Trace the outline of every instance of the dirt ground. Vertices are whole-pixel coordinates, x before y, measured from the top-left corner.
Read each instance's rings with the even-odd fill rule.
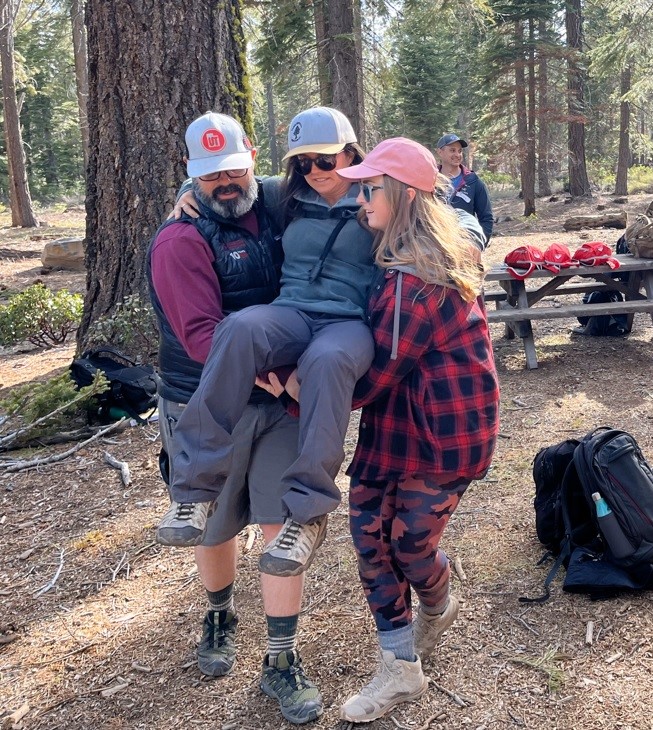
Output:
[[[211,681],[199,674],[194,657],[206,600],[189,550],[161,548],[154,542],[154,529],[168,502],[157,470],[158,432],[154,424],[123,431],[56,464],[11,474],[0,464],[0,728],[43,730],[115,730],[200,728],[208,730],[288,730],[275,704],[257,689],[266,632],[255,566],[264,542],[257,531],[243,533],[236,597],[240,618],[237,667],[231,676]],[[367,726],[372,730],[492,730],[496,728],[650,730],[653,689],[653,613],[648,592],[601,602],[562,592],[559,579],[547,604],[523,605],[518,597],[538,594],[548,568],[535,565],[543,553],[534,533],[532,458],[541,447],[607,424],[630,431],[653,460],[652,324],[648,315],[636,315],[632,333],[626,339],[584,338],[569,334],[574,321],[534,322],[540,369],[527,371],[521,342],[503,340],[503,326],[493,326],[493,340],[502,389],[501,433],[493,467],[485,480],[473,484],[446,531],[443,546],[460,567],[453,580],[453,591],[462,598],[461,615],[426,668],[432,683],[424,697]],[[338,718],[338,706],[372,676],[376,661],[373,623],[363,599],[349,537],[345,499],[331,519],[328,537],[307,577],[299,640],[305,668],[322,689],[326,711],[312,728],[350,730]],[[624,207],[600,197],[583,204],[538,201],[538,218],[522,219],[520,201],[506,197],[496,202],[497,234],[486,254],[487,263],[501,261],[508,250],[527,242],[543,247],[557,240],[574,248],[584,240],[603,240],[613,245],[621,232],[607,229],[564,234],[563,218],[580,212],[595,213],[597,203],[642,213],[651,196],[632,196]],[[83,210],[43,211],[49,227],[33,232],[10,230],[6,217],[0,221],[0,293],[19,290],[38,279],[55,288],[65,286],[83,292],[84,274],[42,273],[39,259],[44,239],[74,235],[83,230]],[[73,357],[72,345],[46,351],[15,348],[0,354],[0,398],[11,386],[60,373]],[[123,487],[118,471],[105,464],[104,452],[129,463],[133,482]],[[357,436],[354,413],[346,446],[350,456]],[[593,642],[586,639],[589,622],[593,624]],[[346,478],[338,480],[346,495]]]

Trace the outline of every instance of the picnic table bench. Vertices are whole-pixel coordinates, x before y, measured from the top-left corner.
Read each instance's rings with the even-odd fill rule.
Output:
[[[525,351],[527,368],[534,369],[538,366],[531,321],[584,316],[627,314],[627,331],[631,331],[634,314],[638,312],[649,312],[653,322],[653,259],[643,259],[627,254],[614,256],[620,263],[620,267],[614,270],[607,266],[582,266],[561,270],[557,273],[546,270],[536,270],[525,280],[521,281],[511,276],[505,263],[497,264],[487,271],[485,277],[486,283],[496,283],[499,288],[488,288],[484,294],[485,302],[495,302],[496,310],[488,310],[488,322],[505,322],[507,338],[521,337]],[[534,306],[546,298],[575,295],[598,289],[622,292],[625,301],[601,303],[585,303],[578,301],[556,305]]]

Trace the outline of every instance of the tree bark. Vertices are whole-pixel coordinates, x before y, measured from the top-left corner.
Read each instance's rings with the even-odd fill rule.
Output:
[[[326,5],[330,0],[314,0],[313,2],[318,71],[318,79],[320,98],[320,102],[322,106],[328,106],[332,103],[333,93],[329,68],[329,37],[327,25],[327,12]]]
[[[274,94],[272,82],[268,81],[265,84],[267,109],[268,131],[269,136],[271,169],[272,175],[277,175],[280,171],[280,158],[277,140],[277,128],[274,104]]]
[[[569,176],[569,192],[572,197],[592,197],[590,185],[587,173],[585,149],[585,124],[587,120],[585,113],[584,90],[585,83],[584,74],[579,63],[582,50],[583,37],[582,26],[582,0],[567,0],[566,5],[565,22],[568,50],[568,154]]]
[[[615,186],[615,195],[628,195],[628,171],[631,162],[630,141],[629,129],[630,125],[630,103],[624,98],[630,90],[631,86],[631,69],[628,64],[621,72],[620,83],[620,92],[621,96],[620,109],[620,129],[618,159]]]
[[[552,192],[550,182],[550,149],[549,128],[550,120],[548,92],[548,60],[544,45],[547,32],[545,20],[540,19],[538,23],[538,32],[540,44],[540,51],[538,63],[539,70],[538,87],[538,99],[539,103],[537,155],[538,161],[538,191],[540,196],[550,196]]]
[[[71,0],[70,12],[75,69],[76,89],[78,103],[84,165],[84,169],[87,169],[89,154],[89,135],[87,105],[88,95],[88,62],[86,29],[84,23],[84,0]]]
[[[325,0],[327,4],[326,26],[328,35],[328,65],[332,96],[330,104],[341,111],[350,120],[361,145],[365,145],[365,123],[362,81],[362,53],[360,11],[360,0]]]
[[[83,317],[77,340],[82,346],[90,324],[100,316],[109,314],[129,294],[147,295],[145,256],[149,242],[172,204],[178,184],[186,176],[182,158],[186,153],[183,136],[188,123],[208,110],[222,111],[238,118],[251,135],[252,127],[249,88],[244,67],[245,55],[240,0],[187,0],[183,4],[172,0],[88,0],[86,18],[88,33],[89,80],[88,112],[90,141],[86,204],[87,219],[86,240],[87,290]]]
[[[0,62],[2,69],[3,104],[4,112],[4,132],[7,156],[9,185],[9,194],[12,222],[12,226],[35,227],[39,225],[33,210],[27,177],[25,153],[23,145],[20,123],[19,108],[16,94],[14,60],[14,33],[13,29],[16,6],[15,0],[0,0]]]
[[[524,202],[524,216],[535,214],[534,187],[534,171],[529,164],[529,140],[528,117],[526,97],[526,83],[524,49],[524,38],[522,20],[516,20],[514,25],[517,56],[515,60],[515,95],[517,126],[517,134],[519,149],[520,174],[522,194]]]

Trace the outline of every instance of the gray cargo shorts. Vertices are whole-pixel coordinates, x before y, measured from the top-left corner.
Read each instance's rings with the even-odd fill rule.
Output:
[[[247,406],[233,433],[234,451],[231,472],[218,499],[215,512],[209,519],[206,536],[202,544],[208,546],[222,544],[235,536],[248,524],[282,524],[288,514],[281,500],[286,490],[281,485],[281,476],[297,458],[299,420],[288,415],[279,402],[266,404]],[[174,438],[174,429],[185,405],[159,398],[159,419],[162,447],[168,454]],[[169,459],[168,468],[172,471],[172,463]]]

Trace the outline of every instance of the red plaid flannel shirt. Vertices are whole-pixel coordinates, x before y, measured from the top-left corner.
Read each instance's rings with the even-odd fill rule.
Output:
[[[381,480],[408,475],[454,475],[471,479],[482,478],[490,465],[499,427],[499,387],[482,296],[470,303],[465,302],[456,290],[427,284],[412,274],[403,273],[397,359],[391,359],[397,271],[390,268],[375,284],[368,308],[368,322],[374,335],[376,355],[370,370],[357,384],[354,396],[354,408],[363,407],[356,451],[347,473],[361,479]]]

